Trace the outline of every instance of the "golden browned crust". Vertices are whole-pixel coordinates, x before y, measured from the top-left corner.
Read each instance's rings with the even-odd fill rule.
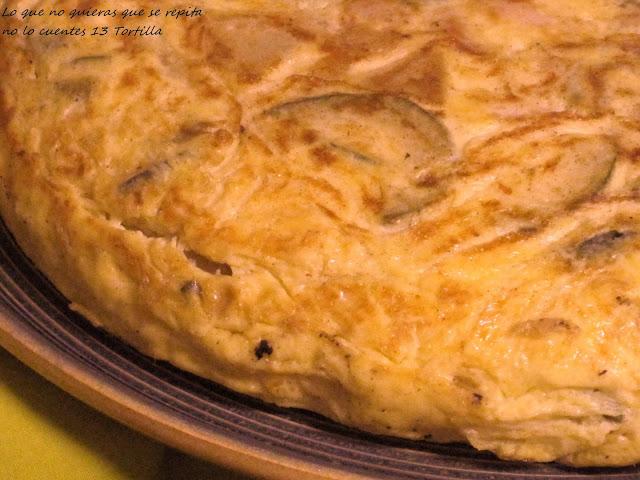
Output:
[[[94,38],[0,37],[0,211],[23,248],[86,317],[153,356],[279,405],[304,407],[371,432],[442,441],[464,440],[506,458],[586,465],[621,465],[640,461],[640,325],[640,205],[638,201],[640,136],[640,7],[630,1],[333,0],[318,2],[227,0],[206,3],[206,14],[198,19],[160,20],[163,36]],[[87,2],[64,0],[56,4],[69,10]],[[96,19],[78,19],[75,23],[94,27]],[[16,9],[33,2],[8,1]],[[101,19],[113,27],[123,22]]]

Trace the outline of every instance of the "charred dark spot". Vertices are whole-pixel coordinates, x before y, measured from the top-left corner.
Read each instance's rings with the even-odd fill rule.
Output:
[[[608,370],[604,369],[605,370],[602,370],[598,372],[598,376],[602,376],[606,374]]]
[[[271,345],[270,345],[268,341],[263,339],[263,341],[262,339],[254,350],[255,355],[258,360],[261,360],[265,355],[269,356],[273,353],[273,349]]]
[[[180,290],[183,294],[188,295],[202,295],[202,289],[199,283],[195,280],[191,280],[186,282],[182,286]]]
[[[194,251],[189,250],[185,252],[185,256],[198,268],[208,273],[215,275],[233,276],[233,272],[232,268],[229,264],[212,260]]]
[[[475,405],[479,405],[482,401],[484,396],[478,393],[473,393],[473,397],[472,402]]]
[[[603,253],[613,248],[621,241],[635,234],[632,232],[624,232],[616,230],[613,230],[598,234],[578,244],[576,251],[577,258],[583,258],[592,257]]]
[[[620,305],[629,305],[631,304],[631,300],[625,296],[619,295],[617,296],[616,297],[616,302]]]
[[[612,422],[619,423],[623,422],[624,418],[624,415],[620,414],[621,415],[603,415],[603,418],[607,420]]]
[[[325,339],[329,341],[333,344],[338,347],[342,347],[335,335],[331,335],[325,332],[320,332],[318,337]]]

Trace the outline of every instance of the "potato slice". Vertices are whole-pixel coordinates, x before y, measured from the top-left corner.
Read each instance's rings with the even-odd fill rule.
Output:
[[[434,114],[403,98],[389,95],[375,94],[331,94],[282,104],[264,113],[256,127],[282,150],[289,153],[301,147],[306,150],[304,158],[317,158],[325,166],[333,166],[337,174],[341,169],[357,170],[366,177],[365,183],[376,186],[369,191],[379,191],[377,218],[380,223],[393,223],[422,208],[442,195],[445,187],[445,181],[451,165],[452,148],[447,130]]]
[[[494,144],[488,142],[489,147],[481,151],[473,160],[473,168],[478,172],[491,175],[494,179],[482,193],[481,200],[497,200],[503,207],[544,216],[569,208],[597,193],[606,183],[614,167],[616,158],[616,148],[606,137],[599,135],[583,135],[569,134],[553,135],[538,135],[524,141],[520,138],[500,140]]]

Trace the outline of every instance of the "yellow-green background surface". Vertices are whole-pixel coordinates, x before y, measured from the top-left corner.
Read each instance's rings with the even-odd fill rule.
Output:
[[[0,480],[229,480],[249,480],[245,476],[225,470],[175,451],[132,431],[81,403],[37,375],[0,348]]]

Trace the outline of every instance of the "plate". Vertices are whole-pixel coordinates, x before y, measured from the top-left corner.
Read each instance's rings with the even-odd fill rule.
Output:
[[[67,301],[22,253],[4,224],[0,221],[0,344],[39,373],[73,395],[123,423],[171,446],[231,468],[262,477],[278,479],[385,479],[404,480],[427,479],[565,479],[594,478],[637,479],[640,475],[640,467],[577,469],[556,464],[532,464],[502,461],[487,452],[477,452],[468,446],[456,444],[444,445],[375,436],[342,426],[318,415],[304,411],[279,408],[229,390],[224,387],[143,355],[103,330],[94,327],[80,315],[69,310]]]

